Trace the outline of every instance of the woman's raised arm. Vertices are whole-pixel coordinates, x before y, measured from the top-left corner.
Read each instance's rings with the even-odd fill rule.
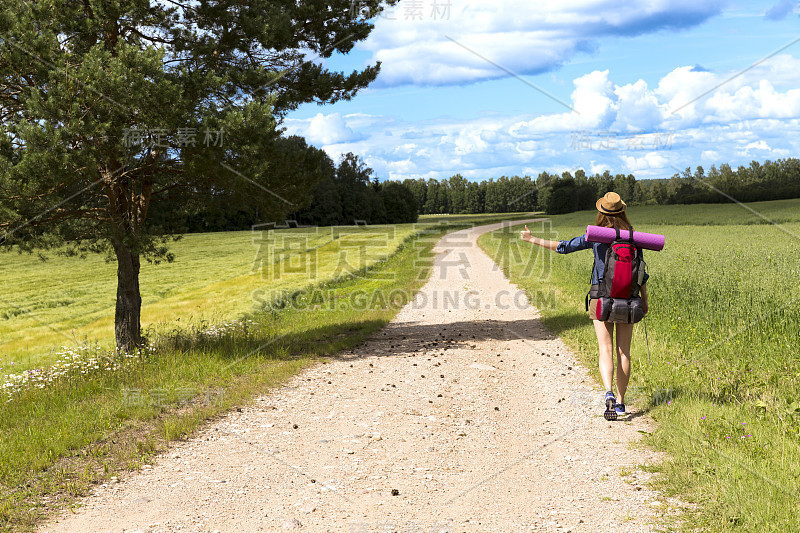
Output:
[[[547,240],[535,237],[531,233],[525,224],[525,230],[521,230],[521,240],[532,243],[549,249],[555,251],[559,243],[558,241]]]

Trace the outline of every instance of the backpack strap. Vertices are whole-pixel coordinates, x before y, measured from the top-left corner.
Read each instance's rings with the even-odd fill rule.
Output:
[[[595,284],[592,284],[590,289],[587,293],[585,300],[585,307],[586,311],[589,311],[589,303],[591,299],[599,299],[599,285]]]
[[[590,282],[591,287],[594,287],[594,277],[596,269],[596,260],[593,252],[592,261],[592,272]],[[588,313],[589,309],[589,301],[591,293],[591,289],[587,293],[585,299],[585,309]],[[599,278],[598,281],[599,284]]]
[[[634,247],[636,255],[637,260],[639,265],[639,269],[643,268],[644,262],[641,258],[641,248],[634,243],[634,230],[633,226],[630,226],[629,231],[629,240],[630,244]],[[638,279],[636,279],[634,283],[631,284],[631,292],[630,297],[633,298],[638,296],[638,290],[634,290],[638,285]],[[632,319],[632,308],[631,311],[631,315],[630,319]],[[638,276],[638,270],[637,273]]]
[[[592,264],[592,271],[590,281],[590,287],[591,285],[590,291],[588,291],[585,297],[585,309],[588,313],[589,309],[589,302],[592,292],[595,287],[594,280],[596,269],[596,261],[594,248],[593,247]],[[598,278],[598,284],[600,283],[599,276]]]

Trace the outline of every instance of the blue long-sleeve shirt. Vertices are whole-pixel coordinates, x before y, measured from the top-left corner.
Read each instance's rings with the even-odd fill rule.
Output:
[[[566,254],[581,250],[589,249],[593,249],[594,257],[594,267],[592,273],[592,284],[599,284],[603,278],[605,265],[605,257],[610,245],[605,243],[590,242],[585,239],[585,234],[568,240],[560,240],[555,251],[561,254]],[[642,284],[646,283],[650,275],[645,273]]]

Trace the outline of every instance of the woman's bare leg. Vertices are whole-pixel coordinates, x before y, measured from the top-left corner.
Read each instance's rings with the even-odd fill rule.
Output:
[[[624,399],[627,389],[631,372],[631,367],[630,350],[634,324],[616,324],[616,339],[617,371],[617,388],[619,396],[618,403],[624,403]]]
[[[613,349],[613,324],[608,323],[597,320],[593,320],[594,325],[598,341],[599,351],[599,368],[606,391],[611,391],[614,374]]]

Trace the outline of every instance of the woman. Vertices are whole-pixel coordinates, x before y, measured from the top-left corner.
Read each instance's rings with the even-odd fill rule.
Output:
[[[619,403],[612,390],[612,384],[614,377],[614,365],[613,360],[614,344],[613,340],[615,324],[593,319],[599,347],[599,368],[604,385],[607,391],[604,398],[606,407],[605,417],[612,420],[626,415],[625,396],[630,377],[631,364],[630,359],[630,348],[634,324],[616,323],[617,391],[619,395]],[[594,254],[594,266],[592,274],[592,285],[599,284],[603,278],[606,253],[610,245],[603,243],[595,243],[587,241],[584,234],[569,240],[553,241],[533,237],[527,227],[521,233],[522,240],[547,248],[562,254],[570,253],[591,248]],[[626,205],[617,193],[610,192],[596,202],[598,213],[595,225],[624,230],[630,230],[632,226],[625,212]],[[644,313],[648,312],[648,301],[646,283],[649,276],[645,274],[640,291]],[[597,304],[593,299],[591,309]]]

